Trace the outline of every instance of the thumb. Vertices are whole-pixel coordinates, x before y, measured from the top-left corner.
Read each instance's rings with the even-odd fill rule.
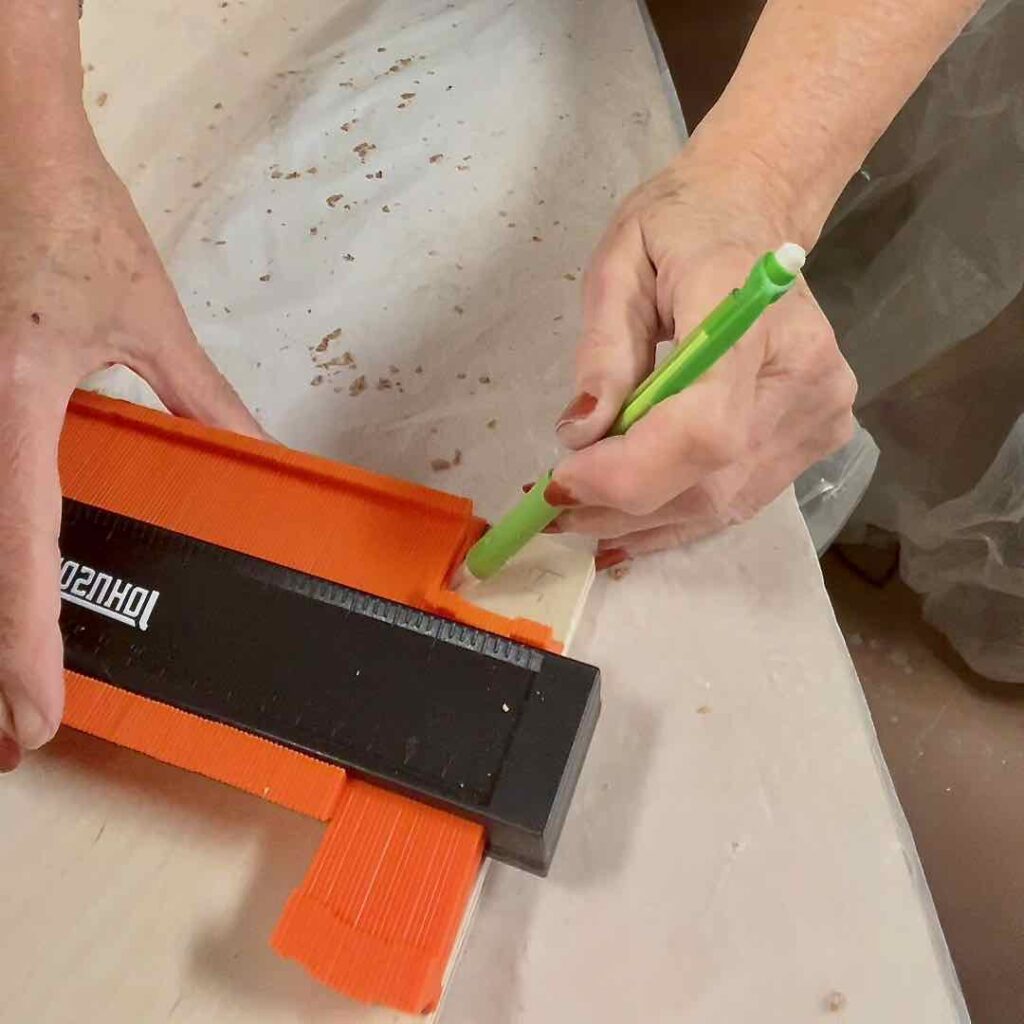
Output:
[[[127,364],[147,381],[169,412],[237,433],[267,439],[268,437],[229,383],[199,343],[169,280],[161,273],[151,286],[144,286],[135,292],[125,310],[122,331],[132,336],[126,340],[125,347],[130,354]]]
[[[639,223],[633,218],[613,227],[597,250],[585,277],[583,304],[583,333],[576,354],[576,396],[561,415],[556,428],[560,441],[570,449],[584,448],[602,437],[614,421],[628,395],[651,370],[660,328],[656,299],[656,274],[645,248]]]

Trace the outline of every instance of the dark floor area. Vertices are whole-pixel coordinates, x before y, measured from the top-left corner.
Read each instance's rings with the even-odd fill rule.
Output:
[[[880,587],[869,582],[836,553],[824,559],[825,580],[869,702],[884,755],[910,823],[974,1024],[1024,1024],[1024,688],[991,683],[973,674],[939,635],[921,620],[919,598],[895,578]],[[686,120],[691,129],[709,109],[728,80],[763,4],[760,0],[727,0],[714,4],[649,0],[649,7],[677,87]],[[1017,313],[1016,339],[1024,338],[1024,315]]]

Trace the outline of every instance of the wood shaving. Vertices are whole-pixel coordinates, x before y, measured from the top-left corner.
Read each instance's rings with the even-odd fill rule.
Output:
[[[708,715],[711,711],[711,707],[708,705],[701,705],[696,709],[696,713],[700,715]]]
[[[263,275],[258,278],[262,282],[267,282],[271,279],[271,275],[268,273]]]
[[[487,385],[491,383],[491,379],[489,375],[483,375],[479,377],[479,383]]]
[[[844,1009],[848,1003],[845,994],[835,989],[827,995],[825,1001],[825,1007],[828,1012],[832,1013],[836,1013]]]
[[[455,313],[459,315],[463,315],[465,311],[463,307],[458,305],[452,307]]]
[[[415,367],[414,372],[417,374],[422,374],[423,372],[423,366],[419,365]]]
[[[342,369],[352,369],[356,368],[355,360],[350,352],[346,352],[341,355],[318,363],[319,368],[331,371]]]
[[[318,386],[322,384],[324,380],[323,375],[316,375],[311,381],[311,386]]]
[[[389,390],[394,386],[391,380],[385,377],[379,377],[376,386],[376,390],[380,391]]]
[[[575,282],[577,279],[576,275],[572,273],[566,273],[562,275],[565,280]]]
[[[393,365],[389,365],[389,373],[396,376],[400,371],[398,367],[392,364]]]
[[[429,157],[429,163],[436,164],[442,161],[445,155],[441,153],[437,153]]]
[[[365,376],[361,375],[352,382],[349,387],[349,395],[352,397],[356,397],[367,389],[367,381]]]
[[[355,258],[353,254],[349,253],[345,253],[342,258],[346,262],[354,262]]]
[[[487,428],[492,430],[496,428],[498,423],[497,419],[491,419],[486,423]]]
[[[331,343],[342,335],[342,328],[338,328],[322,337],[319,343],[315,346],[314,351],[318,353],[325,352]]]
[[[365,163],[369,153],[377,149],[376,145],[370,142],[364,141],[353,147],[353,151],[359,156],[361,163]]]
[[[391,209],[389,205],[386,204],[382,206],[382,212],[386,213],[390,213]]]
[[[344,198],[343,194],[334,194],[327,197],[326,202],[329,207],[333,208]]]
[[[301,177],[301,172],[296,171],[292,171],[285,175],[285,180],[292,180],[297,179]]]
[[[107,92],[102,92],[97,95],[95,103],[97,107],[103,107],[107,103],[109,96]]]

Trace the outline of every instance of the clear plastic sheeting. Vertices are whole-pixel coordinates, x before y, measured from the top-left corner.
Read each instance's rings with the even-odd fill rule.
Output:
[[[882,450],[877,472],[857,521],[899,531],[903,544],[902,575],[925,599],[925,613],[975,669],[992,678],[1024,682],[1024,540],[1020,495],[1024,482],[1018,415],[1024,410],[1024,306],[1007,315],[1024,282],[1024,2],[988,0],[883,136],[844,195],[809,263],[808,277],[860,382],[858,416]]]
[[[846,446],[810,468],[795,481],[796,498],[818,555],[823,554],[850,519],[869,486],[878,461],[879,450],[870,434],[859,423],[854,436]]]
[[[1024,414],[1016,422],[991,465],[975,486],[963,495],[930,508],[906,500],[876,517],[899,532],[902,538],[901,571],[908,584],[925,596],[924,617],[948,636],[974,671],[993,679],[1011,682],[1024,682]]]

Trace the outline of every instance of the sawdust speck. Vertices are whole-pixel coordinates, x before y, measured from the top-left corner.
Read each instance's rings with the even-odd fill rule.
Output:
[[[377,149],[376,145],[368,141],[364,141],[353,147],[353,152],[359,156],[361,163],[365,163],[369,153]]]
[[[838,990],[834,990],[825,997],[825,1008],[827,1012],[834,1013],[838,1013],[846,1007],[847,1001],[845,994]]]
[[[349,387],[349,395],[352,397],[356,397],[367,389],[367,381],[365,376],[361,375],[352,382]]]

